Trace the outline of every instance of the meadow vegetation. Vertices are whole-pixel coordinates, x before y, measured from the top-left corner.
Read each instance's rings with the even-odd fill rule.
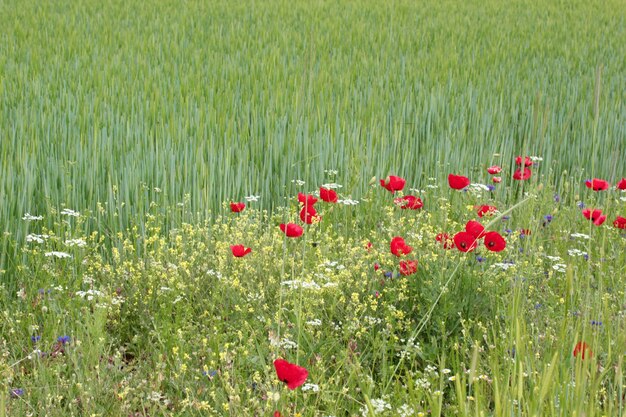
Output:
[[[626,7],[618,0],[553,2],[524,1],[241,1],[0,1],[0,416],[402,416],[625,416],[626,234],[626,168]],[[293,390],[280,380],[273,361],[280,358],[307,369],[308,377]],[[505,248],[488,246],[501,238],[473,235],[471,220],[504,238]],[[292,223],[303,227],[302,235],[290,238],[278,225]],[[472,235],[470,252],[454,238],[460,232]],[[337,201],[327,201],[330,189],[337,193]]]

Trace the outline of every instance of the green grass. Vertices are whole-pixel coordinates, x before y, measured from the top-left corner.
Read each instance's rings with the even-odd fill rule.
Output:
[[[585,178],[601,177],[613,183],[626,175],[626,9],[621,1],[306,1],[0,1],[0,314],[0,417],[7,415],[153,415],[270,415],[277,408],[286,416],[350,416],[374,410],[383,398],[398,416],[403,403],[418,415],[596,416],[624,414],[624,238],[609,225],[626,207],[615,190],[596,194],[583,187]],[[508,251],[477,264],[474,256],[442,251],[433,240],[437,232],[456,232],[474,215],[466,207],[486,203],[512,210],[509,222],[494,221],[493,230],[531,228],[531,238],[507,237]],[[340,182],[342,197],[360,200],[357,206],[324,207],[322,223],[308,228],[302,240],[285,242],[277,232],[277,223],[297,220],[295,193],[312,191],[325,182]],[[401,175],[426,201],[423,213],[399,212],[375,180],[390,174]],[[320,393],[281,390],[270,363],[279,355],[308,367]],[[414,247],[420,270],[416,276],[385,281],[382,271],[398,269],[387,244],[393,235],[404,235]],[[488,183],[487,165],[503,165],[503,182],[492,194],[452,193],[444,182],[449,173],[465,174],[475,183]],[[526,184],[511,181],[516,155],[536,155],[544,159]],[[30,359],[33,335],[41,335],[40,349],[50,354],[57,336],[73,337],[64,354]],[[287,290],[283,281],[315,278],[317,273],[338,286],[319,290]],[[598,229],[581,219],[578,200],[609,213],[606,225]],[[580,339],[592,345],[594,360],[574,360],[571,350]],[[229,213],[226,203],[260,195],[240,217]],[[238,242],[253,247],[253,256],[233,260],[227,246]],[[276,337],[292,339],[299,347],[291,350],[271,344]],[[546,255],[563,257],[567,272],[557,272]],[[94,301],[81,300],[76,291],[101,290]],[[50,235],[43,244],[25,242],[29,233]],[[490,266],[507,259],[517,262],[507,272]],[[71,260],[44,256],[53,250],[70,252]],[[85,239],[85,248],[68,247],[66,239]],[[592,236],[588,241],[569,240],[574,231]],[[591,260],[568,254],[570,248],[587,252]],[[81,212],[80,218],[60,214],[65,207]],[[44,216],[41,221],[23,221],[25,213]],[[26,390],[20,399],[8,395],[14,387]],[[554,214],[554,223],[542,228],[544,215]],[[326,261],[337,261],[345,270],[322,266]],[[362,250],[368,240],[376,244],[373,253]],[[321,328],[305,324],[320,318]],[[217,372],[211,380],[201,372]],[[414,336],[419,348],[407,344]]]

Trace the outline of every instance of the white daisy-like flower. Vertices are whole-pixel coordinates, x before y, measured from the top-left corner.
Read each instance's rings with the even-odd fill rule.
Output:
[[[260,197],[259,195],[250,195],[243,198],[248,202],[257,202]]]
[[[66,209],[68,208],[64,209],[63,209],[60,214],[62,215],[66,215],[74,217],[79,217],[80,215],[80,213],[71,209]]]
[[[543,158],[538,156],[530,156],[531,161],[536,162],[542,162],[543,160]]]
[[[357,205],[359,202],[356,200],[349,199],[346,199],[342,200],[338,200],[338,203],[346,205]]]
[[[85,247],[86,245],[86,241],[82,239],[69,239],[71,240],[66,240],[65,243],[66,245],[71,247],[74,246],[81,247]]]
[[[562,260],[562,258],[558,256],[552,256],[546,255],[546,259],[547,258],[552,261],[557,262]]]
[[[32,215],[29,213],[25,213],[23,217],[22,216],[22,220],[31,221],[43,220],[43,216],[38,216]]]
[[[65,258],[69,258],[73,257],[69,254],[64,252],[56,251],[52,251],[50,252],[46,252],[44,255],[47,257]]]
[[[40,243],[44,243],[44,242],[48,237],[49,239],[49,235],[43,234],[44,235],[36,234],[28,234],[26,237],[26,242],[31,243],[31,242]]]
[[[571,237],[576,238],[586,239],[590,239],[590,236],[585,234],[579,233],[574,233],[570,235]]]
[[[556,264],[551,267],[556,271],[561,272],[566,272],[566,269],[564,269],[568,266],[564,264]]]
[[[309,383],[305,383],[301,388],[302,391],[306,391],[319,392],[320,390],[319,386],[317,384]]]
[[[335,189],[342,188],[343,186],[339,184],[335,183],[327,183],[322,185],[322,188],[331,189]]]
[[[314,319],[310,321],[307,321],[306,323],[307,325],[314,326],[320,326],[322,325],[322,321],[319,319]]]

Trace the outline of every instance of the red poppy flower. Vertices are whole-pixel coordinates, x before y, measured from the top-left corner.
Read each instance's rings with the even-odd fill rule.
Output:
[[[622,190],[626,190],[626,178],[622,178],[616,185],[617,189]]]
[[[454,246],[454,242],[452,238],[450,238],[449,234],[445,233],[440,233],[435,237],[436,241],[441,243],[444,249],[450,249]]]
[[[588,345],[584,342],[578,342],[575,346],[574,350],[573,351],[573,356],[577,358],[580,354],[581,359],[590,358],[593,356],[593,353]]]
[[[291,238],[300,237],[303,233],[303,228],[300,226],[296,224],[290,223],[286,224],[280,224],[280,229],[286,236]]]
[[[274,362],[274,366],[279,380],[287,384],[287,387],[292,390],[302,385],[306,380],[308,376],[308,371],[303,367],[288,362],[288,361],[281,359],[276,359]]]
[[[306,207],[311,206],[312,206],[317,202],[317,198],[314,196],[301,193],[298,193],[298,201]]]
[[[235,257],[242,257],[246,255],[251,252],[251,248],[245,248],[243,245],[239,244],[241,245],[236,245],[230,246],[232,253]]]
[[[240,212],[244,210],[246,206],[245,203],[241,202],[235,203],[231,202],[230,205],[231,211],[234,212]]]
[[[456,246],[460,251],[465,252],[470,252],[477,248],[477,238],[471,234],[464,231],[462,231],[457,233],[454,237],[454,242]]]
[[[274,410],[273,417],[282,417],[281,413],[277,410],[275,412]]]
[[[321,220],[321,216],[319,216],[314,206],[310,205],[308,206],[306,205],[301,209],[300,214],[300,218],[303,222],[307,224],[311,224],[315,221],[318,222]]]
[[[380,182],[381,186],[391,192],[400,191],[404,188],[406,181],[405,179],[397,176],[390,175],[384,180],[381,179]]]
[[[626,229],[626,218],[620,216],[619,215],[613,223],[614,227],[621,229]]]
[[[499,252],[505,249],[506,245],[506,241],[498,232],[492,231],[485,234],[484,241],[485,247],[489,250],[495,252]]]
[[[423,208],[423,203],[421,199],[412,195],[408,195],[403,197],[394,199],[394,203],[402,209],[408,209],[415,210]]]
[[[399,264],[399,270],[402,275],[407,276],[411,275],[417,272],[418,261],[416,260],[409,260],[405,261],[400,261]]]
[[[481,205],[483,206],[479,206],[477,212],[478,216],[482,218],[485,215],[492,216],[497,210],[498,209],[494,206],[486,205]]]
[[[484,237],[485,235],[485,229],[483,225],[476,221],[472,220],[471,220],[467,222],[465,227],[465,231],[470,234],[476,239],[480,239]]]
[[[502,168],[499,166],[495,165],[488,168],[487,169],[488,173],[492,175],[501,173]]]
[[[470,181],[468,177],[453,174],[449,174],[448,176],[448,180],[449,186],[453,189],[460,190],[470,185]]]
[[[595,179],[585,181],[585,184],[587,188],[591,188],[595,191],[600,191],[607,190],[609,187],[609,183],[606,181],[601,179],[593,178]]]
[[[396,256],[400,256],[408,254],[412,251],[412,247],[407,245],[402,237],[396,236],[391,240],[390,247],[391,252]]]
[[[375,263],[374,266],[374,270],[377,271],[380,269],[380,265],[377,263]]]
[[[324,202],[333,203],[337,203],[338,199],[338,195],[337,194],[334,190],[325,188],[324,187],[320,187],[320,197]]]
[[[492,181],[495,183],[501,183],[502,179],[501,177],[492,177]]]
[[[603,215],[601,209],[593,209],[595,210],[587,209],[583,209],[582,213],[586,219],[591,220],[595,225],[599,226],[603,224],[606,219],[606,215]]]
[[[514,172],[513,177],[513,179],[518,180],[526,180],[530,178],[532,174],[531,170],[527,168],[524,168],[524,170],[518,169]]]
[[[523,160],[524,166],[527,167],[532,166],[533,164],[533,162],[530,157],[526,156]],[[517,157],[516,157],[515,161],[518,166],[522,165],[522,158],[523,157],[519,156]]]
[[[368,242],[365,247],[369,252],[371,250],[373,246],[372,242]]]

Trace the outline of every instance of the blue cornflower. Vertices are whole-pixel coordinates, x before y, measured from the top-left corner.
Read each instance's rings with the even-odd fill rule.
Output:
[[[384,276],[387,278],[392,278],[393,274],[391,271],[388,271],[384,273]]]
[[[10,397],[12,398],[16,398],[20,397],[24,395],[24,390],[20,388],[15,388],[10,390]]]
[[[57,341],[62,343],[64,346],[67,343],[69,343],[71,339],[69,335],[68,337],[67,335],[65,336],[61,336],[57,338]]]
[[[32,343],[36,343],[41,340],[41,336],[39,335],[34,335],[36,336],[31,336],[31,339]]]
[[[476,261],[480,263],[483,263],[481,262],[485,261],[486,258],[483,257],[479,255],[479,256],[476,257]]]
[[[493,191],[497,188],[494,185],[490,184],[488,184],[487,187],[489,191]]]
[[[585,208],[585,206],[584,202],[581,201],[577,203],[577,206],[581,209]]]

